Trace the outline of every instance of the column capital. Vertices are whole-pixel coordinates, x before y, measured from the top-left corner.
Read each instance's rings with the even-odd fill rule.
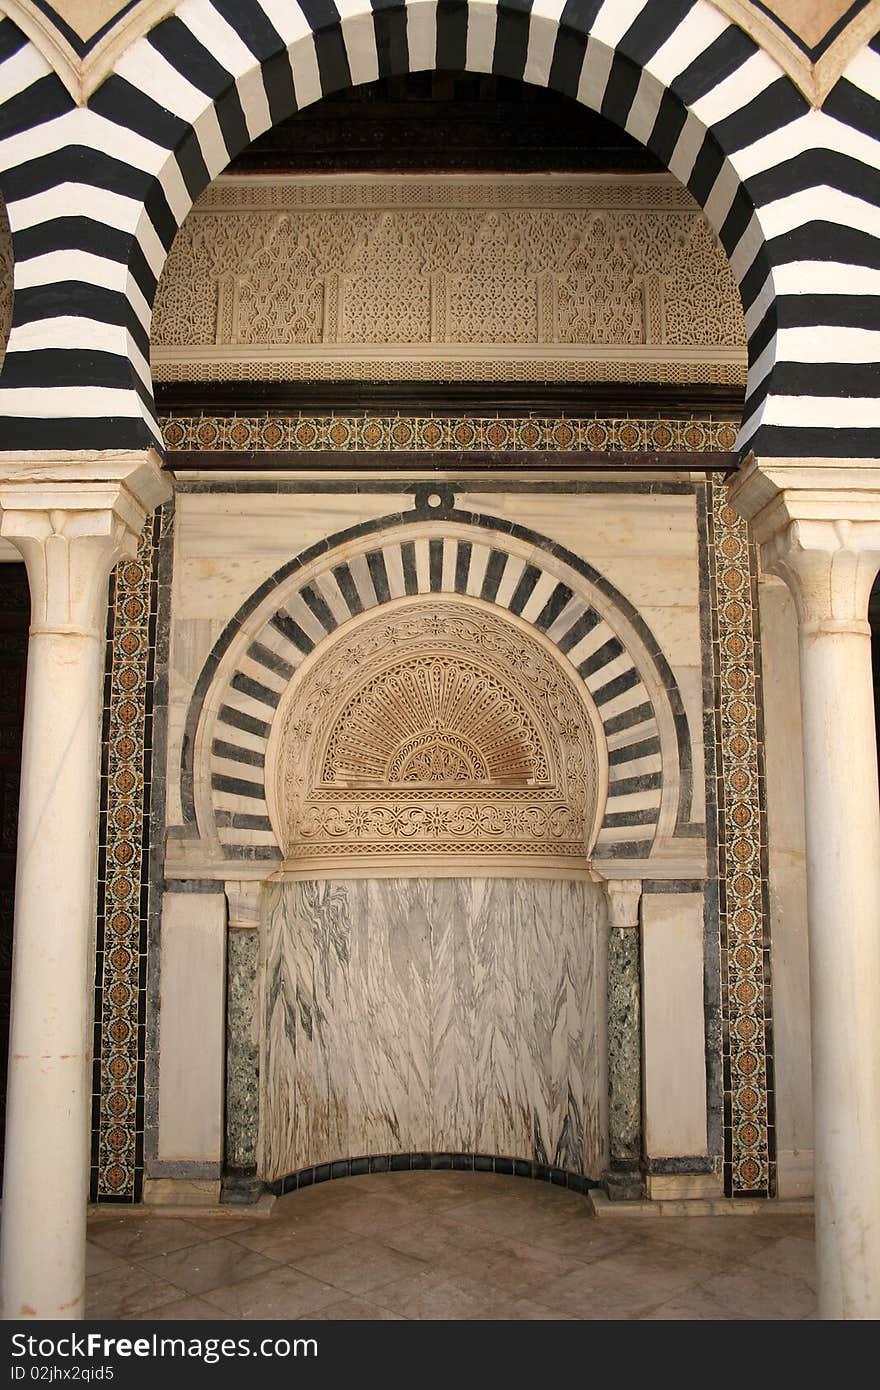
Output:
[[[639,906],[642,893],[642,880],[609,877],[605,879],[604,885],[609,909],[609,929],[636,929],[639,924]]]
[[[867,612],[869,595],[880,564],[880,463],[873,460],[846,460],[836,465],[820,461],[789,459],[759,460],[750,454],[729,487],[730,504],[749,521],[759,549],[762,568],[784,579],[794,597],[803,631],[868,633]]]
[[[228,925],[230,930],[258,930],[260,923],[260,915],[262,880],[237,880],[224,882],[228,908]]]
[[[26,564],[31,594],[31,633],[71,633],[101,635],[105,624],[106,582],[111,567],[122,557],[135,554],[147,515],[172,493],[157,450],[141,451],[57,451],[16,455],[0,452],[0,534],[18,548]]]

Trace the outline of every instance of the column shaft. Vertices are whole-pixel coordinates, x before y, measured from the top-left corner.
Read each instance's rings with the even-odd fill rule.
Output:
[[[0,1267],[0,1288],[5,1319],[75,1319],[83,1316],[91,1102],[92,1022],[101,691],[109,572],[116,559],[134,553],[147,513],[170,492],[154,453],[100,455],[57,455],[0,460],[0,530],[18,547],[26,563],[32,600],[22,761],[12,973],[12,1000]]]
[[[820,1315],[825,1318],[880,1318],[880,1183],[877,1176],[880,1151],[880,829],[869,632],[814,630],[802,624],[800,637],[806,812],[807,877],[809,909],[816,1222]]]
[[[100,643],[92,634],[33,634],[29,646],[18,842],[2,1243],[2,1289],[5,1317],[82,1317],[85,1270],[85,1224],[88,1187],[96,831],[98,808],[98,731],[102,670]]]
[[[798,610],[803,739],[815,1162],[816,1234],[820,1317],[827,1319],[875,1319],[880,1317],[880,865],[880,814],[867,607],[880,562],[880,464],[876,461],[838,461],[750,458],[731,486],[731,502],[751,521],[765,570],[779,574],[789,586]]]

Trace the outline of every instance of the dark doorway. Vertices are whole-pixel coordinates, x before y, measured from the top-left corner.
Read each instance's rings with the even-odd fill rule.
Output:
[[[28,584],[24,564],[3,562],[0,566],[0,1127],[0,1136],[5,1135],[5,1110],[8,1052],[15,873],[24,703],[30,608]],[[2,1144],[0,1140],[0,1172],[2,1168]]]

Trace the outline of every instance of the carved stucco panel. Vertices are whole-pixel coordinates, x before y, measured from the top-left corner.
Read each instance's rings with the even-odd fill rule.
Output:
[[[339,355],[343,347],[376,349],[359,373],[383,379],[400,375],[393,359],[432,344],[439,369],[412,362],[412,376],[435,375],[437,369],[454,379],[499,376],[498,362],[531,346],[553,347],[559,359],[550,377],[583,376],[583,353],[595,358],[586,371],[596,379],[633,376],[624,349],[637,349],[643,379],[675,379],[676,362],[667,362],[669,347],[700,359],[700,378],[728,380],[732,366],[745,373],[744,330],[738,294],[724,252],[699,210],[684,196],[662,200],[664,189],[646,181],[640,201],[634,188],[624,200],[615,185],[573,181],[572,186],[514,180],[492,187],[460,180],[410,179],[405,185],[373,183],[369,206],[331,180],[304,188],[292,180],[278,181],[290,207],[271,206],[234,180],[197,204],[174,243],[158,291],[153,320],[154,365],[158,377],[320,377],[349,374]],[[280,360],[287,348],[298,365]]]

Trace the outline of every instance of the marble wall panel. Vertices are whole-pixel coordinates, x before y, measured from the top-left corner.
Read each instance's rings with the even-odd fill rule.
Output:
[[[162,919],[161,969],[161,1044],[159,1066],[159,1160],[217,1162],[223,1159],[223,1111],[226,993],[226,903],[222,894],[170,893],[165,894]]]
[[[446,878],[284,882],[267,887],[263,913],[264,1023],[259,1171],[267,1181],[314,1163],[373,1153],[453,1150],[513,1155],[594,1175],[600,1170],[602,1061],[597,1032],[596,934],[601,918],[601,893],[591,882],[571,881]]]
[[[179,492],[177,497],[175,583],[175,616],[179,618],[229,618],[261,582],[283,563],[314,542],[360,522],[400,510],[400,500],[393,495],[356,492],[322,494],[320,482],[316,480],[314,494],[280,494],[276,492],[213,492],[209,494]]]
[[[697,893],[644,894],[642,901],[642,1012],[644,1063],[644,1107],[645,1151],[649,1159],[707,1154],[705,1027],[703,1004],[703,898]]]

